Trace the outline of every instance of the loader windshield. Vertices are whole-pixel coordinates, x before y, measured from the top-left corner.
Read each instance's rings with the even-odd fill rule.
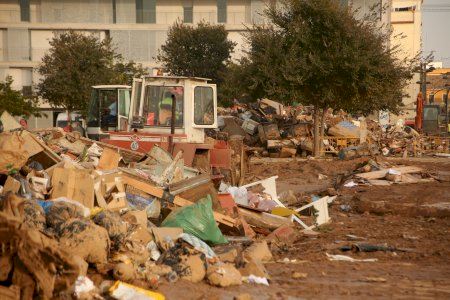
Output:
[[[101,88],[93,90],[89,106],[88,115],[88,127],[100,127],[103,129],[108,130],[108,128],[112,128],[117,127],[118,103],[117,104],[118,98],[117,89],[99,89]]]
[[[175,112],[175,123],[176,127],[182,127],[183,123],[184,89],[180,86],[147,86],[145,90],[145,95],[143,111],[143,115],[145,118],[145,126],[170,126],[172,114],[172,95],[175,96],[176,103]]]

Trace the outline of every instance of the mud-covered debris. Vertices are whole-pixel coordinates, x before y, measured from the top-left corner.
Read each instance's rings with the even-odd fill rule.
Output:
[[[78,205],[67,202],[61,201],[54,201],[52,205],[50,205],[46,214],[46,220],[47,226],[56,231],[56,232],[60,230],[60,226],[68,220],[73,218],[76,219],[80,219],[84,216],[82,208]]]
[[[257,260],[251,260],[247,262],[246,262],[244,267],[243,267],[239,269],[240,273],[244,276],[247,276],[254,275],[259,277],[270,278],[269,274],[267,270],[264,266],[262,262]]]
[[[231,264],[221,264],[219,265],[213,265],[208,267],[207,278],[209,283],[216,286],[225,287],[235,285],[242,285],[242,277],[239,271]]]
[[[36,230],[23,225],[22,221],[19,218],[0,212],[0,245],[3,250],[1,253],[1,262],[2,270],[0,273],[4,279],[6,273],[12,280],[13,284],[19,286],[21,290],[21,299],[30,299],[34,298],[47,299],[51,299],[55,295],[70,288],[78,276],[86,274],[87,264],[77,256],[69,254],[66,249],[53,240]]]
[[[181,265],[184,266],[184,271],[181,277],[184,279],[195,283],[203,280],[206,274],[205,258],[203,254],[196,254],[198,255],[181,256]]]
[[[204,254],[200,254],[185,243],[178,240],[171,248],[164,252],[160,258],[157,263],[166,265],[171,267],[173,271],[177,273],[179,277],[195,282],[201,281],[207,272],[203,273],[206,269],[206,258]],[[198,279],[201,277],[202,279]]]
[[[24,203],[23,209],[24,215],[24,223],[28,226],[32,228],[36,229],[40,231],[44,231],[46,227],[46,220],[45,213],[43,209],[36,201],[30,200],[25,200]]]
[[[244,250],[243,254],[244,258],[247,262],[252,260],[266,262],[271,260],[272,258],[272,254],[270,250],[266,241],[259,241],[261,242],[256,242],[251,245],[251,246]]]
[[[71,219],[61,225],[57,235],[60,237],[60,245],[65,248],[74,255],[78,255],[85,259],[89,263],[107,263],[108,254],[110,249],[110,241],[106,229],[97,225],[89,220],[75,219]]]
[[[132,282],[136,277],[136,271],[133,264],[129,263],[118,263],[120,264],[116,264],[113,271],[113,275],[115,279],[120,280],[126,282]]]
[[[127,222],[123,221],[118,213],[105,210],[95,215],[93,219],[94,223],[106,229],[106,230],[111,241],[111,249],[116,251],[124,240],[128,232],[129,227]]]
[[[117,250],[116,255],[121,254],[125,255],[133,262],[138,265],[143,264],[150,259],[150,252],[147,247],[148,243],[152,240],[152,236],[147,228],[140,226],[132,225],[129,229],[126,236],[119,246]]]
[[[45,213],[41,206],[34,200],[27,200],[11,193],[9,193],[2,202],[0,200],[0,209],[7,214],[18,218],[23,221],[25,225],[31,228],[39,230],[44,231],[46,226],[46,222]]]

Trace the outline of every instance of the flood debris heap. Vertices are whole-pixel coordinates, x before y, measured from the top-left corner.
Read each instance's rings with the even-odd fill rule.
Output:
[[[67,133],[60,129],[53,128],[33,132],[22,130],[10,130],[0,133],[0,298],[23,299],[62,297],[133,299],[165,299],[158,289],[159,283],[186,280],[193,282],[205,281],[219,287],[244,284],[270,284],[270,275],[264,266],[272,257],[273,249],[290,241],[295,234],[305,229],[309,230],[329,221],[328,204],[334,201],[332,197],[324,197],[295,211],[287,208],[278,197],[274,177],[235,187],[229,182],[211,180],[210,174],[185,166],[181,151],[173,155],[156,146],[145,154],[86,139],[75,133]]]
[[[185,165],[182,151],[171,154],[156,145],[147,153],[137,152],[81,137],[79,133],[69,133],[57,128],[44,129],[31,132],[17,128],[5,128],[0,137],[0,299],[67,298],[90,299],[165,299],[157,288],[162,282],[173,283],[180,279],[196,283],[204,281],[218,287],[246,284],[270,284],[270,275],[264,264],[273,260],[272,252],[280,253],[301,234],[316,234],[310,230],[331,221],[328,206],[335,202],[338,189],[366,185],[388,185],[443,180],[439,174],[428,174],[422,168],[395,165],[369,158],[350,174],[337,178],[333,188],[319,196],[312,196],[300,207],[289,207],[296,202],[295,194],[288,191],[276,192],[277,175],[248,183],[244,177],[246,153],[262,156],[289,157],[299,154],[308,155],[312,150],[312,126],[311,107],[284,107],[268,99],[248,106],[241,105],[221,111],[220,129],[208,132],[212,142],[220,135],[232,144],[246,143],[246,150],[235,151],[239,157],[239,179],[215,176],[203,168],[197,169]],[[384,129],[375,122],[363,119],[355,120],[343,113],[325,115],[323,151],[344,159],[374,154],[407,156],[431,153],[445,155],[449,142],[443,139],[430,144],[427,138],[401,123]]]
[[[305,157],[313,153],[313,107],[300,105],[286,106],[268,99],[261,99],[254,103],[245,104],[236,102],[232,108],[219,108],[218,130],[208,132],[212,136],[224,135],[231,139],[241,139],[248,147],[248,154],[265,157],[282,158],[301,156]],[[323,122],[323,141],[321,147],[321,155],[336,156],[342,159],[379,154],[391,156],[416,157],[426,155],[448,156],[450,151],[449,138],[420,134],[410,126],[406,126],[401,118],[395,125],[383,125],[371,118],[356,118],[342,111],[336,111],[328,110],[325,114]]]

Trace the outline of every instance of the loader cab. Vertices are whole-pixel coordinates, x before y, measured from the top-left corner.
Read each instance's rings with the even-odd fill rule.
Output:
[[[175,134],[184,138],[179,142],[198,143],[204,143],[205,137],[204,128],[217,128],[217,97],[216,84],[208,84],[208,79],[192,77],[168,76],[146,76],[139,78],[135,78],[133,82],[131,112],[129,121],[132,129],[139,130],[139,132],[166,135],[170,134],[170,130],[172,119],[172,103],[173,99],[175,103],[175,114],[174,118],[175,126]]]
[[[89,104],[87,120],[87,134],[89,138],[99,140],[108,136],[107,131],[127,131],[129,128],[129,116],[131,101],[131,87],[126,85],[99,85],[92,88],[91,98]]]

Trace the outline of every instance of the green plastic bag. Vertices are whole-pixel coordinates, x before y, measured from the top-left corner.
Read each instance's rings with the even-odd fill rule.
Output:
[[[214,244],[223,244],[228,242],[226,238],[222,234],[215,221],[213,214],[211,198],[209,194],[207,197],[200,200],[195,204],[183,207],[171,212],[161,224],[162,227],[179,227],[183,228],[184,232],[195,236],[206,242]]]

